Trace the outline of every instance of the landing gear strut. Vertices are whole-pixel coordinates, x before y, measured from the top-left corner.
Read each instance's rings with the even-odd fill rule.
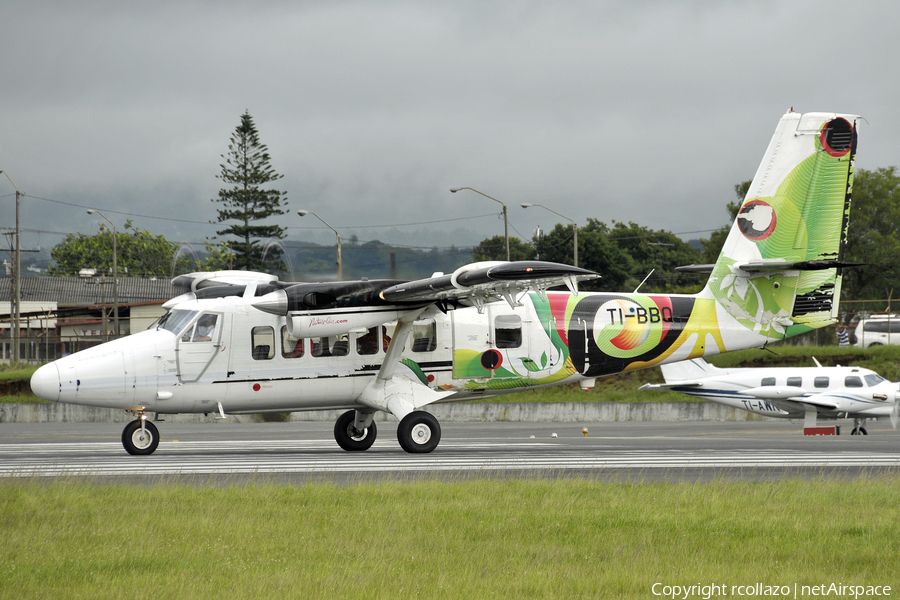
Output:
[[[127,424],[122,433],[122,442],[125,449],[130,455],[148,455],[153,453],[157,449],[159,442],[159,435],[158,430],[153,423],[143,418],[139,418]]]
[[[854,427],[852,431],[851,430],[851,435],[867,435],[867,432],[864,426],[866,419],[862,419],[856,418],[854,421]]]
[[[371,421],[366,427],[359,428],[356,423],[356,410],[351,410],[342,414],[335,423],[334,432],[335,439],[339,446],[346,451],[364,451],[369,449],[374,442],[377,436],[377,428],[375,422]]]

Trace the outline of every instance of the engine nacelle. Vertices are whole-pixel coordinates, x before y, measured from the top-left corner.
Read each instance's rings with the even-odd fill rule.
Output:
[[[293,312],[285,318],[289,334],[296,338],[327,337],[345,334],[353,332],[362,333],[371,328],[397,320],[401,314],[408,311],[388,310],[376,310],[361,312],[357,309],[347,309],[346,313],[339,310],[300,312]]]

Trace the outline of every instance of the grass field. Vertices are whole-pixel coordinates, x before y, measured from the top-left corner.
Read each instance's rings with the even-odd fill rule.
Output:
[[[74,480],[55,482],[5,480],[0,485],[0,598],[450,598],[653,598],[652,584],[815,585],[832,582],[859,585],[894,585],[900,584],[900,522],[896,497],[900,476],[879,476],[848,481],[791,479],[769,483],[617,483],[580,479],[478,479],[285,486],[265,482],[227,486],[168,484],[129,486]]]

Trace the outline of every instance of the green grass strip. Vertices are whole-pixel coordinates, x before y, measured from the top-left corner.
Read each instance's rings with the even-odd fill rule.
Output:
[[[595,480],[515,479],[492,478],[288,486],[260,482],[224,487],[162,483],[148,486],[107,485],[75,479],[57,483],[5,480],[0,488],[0,598],[281,598],[652,598],[652,584],[811,585],[834,582],[861,585],[897,585],[900,531],[896,497],[900,476],[874,476],[851,480],[787,480],[764,483],[613,483]]]

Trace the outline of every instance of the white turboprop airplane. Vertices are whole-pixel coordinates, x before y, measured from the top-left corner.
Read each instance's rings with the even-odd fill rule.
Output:
[[[789,113],[782,116],[716,264],[693,267],[712,271],[707,284],[699,294],[578,293],[577,284],[598,274],[565,265],[540,262],[475,263],[419,281],[346,281],[323,283],[289,283],[265,274],[246,272],[193,273],[173,280],[186,291],[164,305],[169,311],[155,328],[64,357],[37,370],[31,381],[33,392],[44,400],[125,409],[138,417],[126,426],[121,439],[129,454],[152,454],[159,442],[159,433],[146,414],[282,412],[346,408],[333,429],[338,446],[349,451],[368,450],[377,435],[374,413],[384,410],[399,419],[398,442],[409,453],[431,452],[442,435],[437,419],[422,408],[437,402],[479,399],[517,391],[576,382],[588,389],[597,377],[738,349],[757,347],[836,322],[856,150],[858,116],[829,113]],[[565,283],[570,292],[547,291]]]
[[[816,360],[816,367],[718,368],[701,358],[660,366],[665,380],[665,384],[643,384],[639,390],[670,390],[770,417],[794,419],[804,419],[804,429],[816,427],[817,418],[828,419],[852,418],[855,422],[851,435],[867,434],[864,426],[867,419],[889,418],[896,430],[900,405],[900,387],[868,369],[856,367],[824,367]]]

